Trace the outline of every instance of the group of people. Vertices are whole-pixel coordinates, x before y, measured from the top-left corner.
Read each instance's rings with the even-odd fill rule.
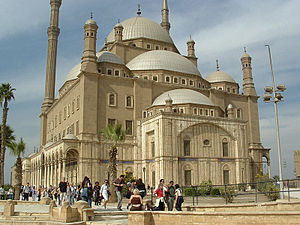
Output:
[[[29,199],[33,201],[39,201],[44,197],[48,197],[53,200],[57,201],[58,205],[62,205],[65,200],[71,205],[76,201],[81,200],[86,201],[91,207],[93,198],[96,206],[100,206],[103,199],[103,207],[106,208],[109,197],[111,194],[109,190],[109,184],[108,180],[104,180],[102,186],[97,180],[93,186],[89,178],[85,176],[81,184],[76,187],[65,180],[65,178],[60,182],[58,187],[51,186],[47,188],[31,186],[28,184],[21,187],[20,196],[20,200],[28,201]],[[122,210],[123,189],[126,184],[128,193],[124,195],[130,200],[127,206],[132,211],[150,210],[159,211],[165,211],[165,205],[167,205],[168,211],[173,211],[174,207],[177,211],[182,211],[181,207],[183,202],[184,203],[182,190],[178,184],[174,184],[171,180],[168,185],[165,186],[164,179],[161,179],[159,184],[155,187],[153,195],[156,197],[155,206],[148,205],[143,203],[143,199],[146,195],[146,188],[141,178],[137,180],[133,180],[127,184],[125,182],[124,175],[120,175],[112,184],[117,197],[117,209]],[[9,198],[13,199],[14,193],[12,186],[8,192]],[[0,199],[4,199],[4,191],[3,186],[0,189]]]

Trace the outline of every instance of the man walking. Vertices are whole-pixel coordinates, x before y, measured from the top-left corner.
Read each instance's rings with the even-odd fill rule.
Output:
[[[29,197],[30,189],[29,183],[27,183],[27,184],[24,188],[23,193],[24,191],[24,199],[25,201],[29,201]]]
[[[59,183],[60,195],[60,200],[61,204],[65,201],[67,201],[67,192],[66,194],[67,190],[67,182],[65,182],[65,177],[63,177],[63,180]]]
[[[120,175],[120,177],[113,182],[114,187],[115,185],[115,190],[118,200],[118,204],[117,206],[118,210],[122,211],[122,190],[125,183],[124,179],[124,175]]]
[[[174,183],[173,181],[170,181],[168,187],[167,197],[167,201],[168,211],[173,211],[175,198],[175,189],[174,185],[173,187]]]

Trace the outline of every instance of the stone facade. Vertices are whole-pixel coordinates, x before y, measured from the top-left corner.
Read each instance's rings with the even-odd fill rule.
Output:
[[[23,160],[24,180],[32,185],[57,186],[62,177],[66,177],[68,181],[77,184],[87,175],[93,182],[105,180],[108,176],[108,152],[110,145],[99,132],[110,123],[121,123],[128,132],[125,142],[118,146],[118,173],[132,172],[134,176],[144,178],[147,185],[155,185],[161,177],[183,185],[196,185],[205,180],[212,180],[213,184],[250,182],[258,172],[262,170],[262,157],[269,159],[269,149],[263,148],[260,140],[259,119],[256,93],[252,76],[251,58],[246,52],[241,58],[243,77],[243,93],[240,93],[239,86],[229,75],[218,70],[209,80],[204,79],[197,68],[197,59],[194,53],[194,42],[191,38],[188,42],[188,56],[181,56],[169,34],[170,25],[168,21],[168,5],[166,0],[163,0],[162,26],[140,15],[117,24],[108,37],[104,47],[96,53],[97,24],[92,18],[85,22],[83,32],[84,40],[82,61],[70,71],[56,98],[52,95],[55,78],[55,64],[56,44],[55,39],[60,32],[47,32],[54,44],[49,43],[45,97],[41,115],[41,147],[39,152],[31,155]],[[58,12],[61,1],[51,0],[51,29],[58,31]],[[186,96],[188,90],[195,97]],[[162,101],[158,104],[154,104],[158,99]],[[171,92],[168,98],[162,97]],[[187,98],[181,101],[182,94]]]

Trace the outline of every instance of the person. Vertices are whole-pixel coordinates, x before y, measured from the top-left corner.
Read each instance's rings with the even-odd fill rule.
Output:
[[[42,200],[41,199],[42,193],[42,186],[40,185],[37,192],[38,201]]]
[[[67,189],[67,182],[65,181],[65,177],[63,177],[63,180],[59,183],[60,195],[60,201],[61,203],[65,201],[66,201],[67,193],[66,195]]]
[[[67,203],[68,201],[71,206],[71,188],[69,184],[69,182],[67,182],[67,187],[66,191],[67,189],[66,193],[67,199]]]
[[[90,181],[91,180],[88,180],[87,185],[87,200],[90,207],[92,206],[93,191],[92,185]]]
[[[163,197],[167,196],[165,195],[168,190],[166,186],[164,184],[164,179],[160,179],[160,183],[156,186],[155,190],[157,190],[161,184],[163,187]]]
[[[5,194],[4,186],[2,185],[0,188],[0,199],[3,200],[4,200]]]
[[[173,211],[174,205],[175,195],[175,191],[174,182],[172,181],[170,181],[168,187],[167,197],[167,201],[168,211]]]
[[[14,198],[14,191],[12,186],[10,186],[8,193],[9,199],[13,200]]]
[[[129,200],[129,204],[131,204],[130,212],[131,211],[141,211],[143,206],[143,201],[141,195],[140,197],[140,193],[138,189],[134,189],[132,194]]]
[[[71,196],[70,201],[70,205],[73,205],[75,202],[76,190],[76,186],[75,188],[73,184],[70,184]]]
[[[88,190],[87,183],[88,179],[87,176],[85,176],[81,186],[80,194],[81,200],[88,202],[88,192],[87,194]]]
[[[102,186],[101,187],[100,191],[100,195],[104,200],[104,202],[103,206],[106,210],[106,206],[109,198],[109,192],[108,188],[109,188],[108,180],[105,180]]]
[[[98,180],[96,183],[95,181],[94,189],[95,203],[96,206],[101,204],[100,197],[100,188]]]
[[[136,187],[139,191],[142,198],[143,199],[146,194],[146,188],[144,183],[143,183],[141,178],[139,178],[136,183]]]
[[[115,187],[115,191],[118,199],[118,203],[117,208],[118,210],[122,211],[122,192],[124,184],[125,184],[124,179],[124,175],[120,175],[120,177],[113,182],[113,184]]]
[[[165,207],[164,202],[164,187],[162,183],[160,183],[154,193],[154,196],[156,196],[156,202],[154,210],[157,211],[164,211]]]
[[[133,191],[135,188],[135,180],[131,180],[133,181],[127,183],[128,189],[128,191],[126,195],[126,198],[130,199],[131,195],[133,195]]]
[[[182,210],[181,206],[184,201],[183,198],[182,191],[179,185],[177,183],[175,186],[176,191],[175,189],[175,197],[176,195],[175,203],[175,207],[177,211],[182,211]]]
[[[35,186],[33,186],[31,190],[32,194],[32,201],[36,201],[36,197],[37,193]]]
[[[29,201],[29,198],[30,190],[31,189],[28,182],[26,186],[24,186],[23,192],[24,196],[24,200],[27,201]]]

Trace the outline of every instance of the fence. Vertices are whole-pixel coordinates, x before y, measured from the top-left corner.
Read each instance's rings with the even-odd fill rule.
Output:
[[[280,181],[268,179],[269,180],[260,181],[249,183],[229,184],[217,185],[213,185],[208,182],[204,185],[192,186],[185,186],[181,187],[185,201],[190,203],[193,205],[198,205],[199,203],[203,203],[203,200],[210,201],[219,201],[223,200],[227,204],[233,202],[233,201],[241,203],[252,202],[262,202],[275,200],[280,198],[280,192],[283,192],[283,196],[289,201],[294,196],[290,196],[295,192],[298,192],[300,198],[300,179],[286,180],[282,180],[284,189],[281,191],[279,187]],[[151,191],[151,200],[153,203],[153,197],[154,189],[152,186]]]

